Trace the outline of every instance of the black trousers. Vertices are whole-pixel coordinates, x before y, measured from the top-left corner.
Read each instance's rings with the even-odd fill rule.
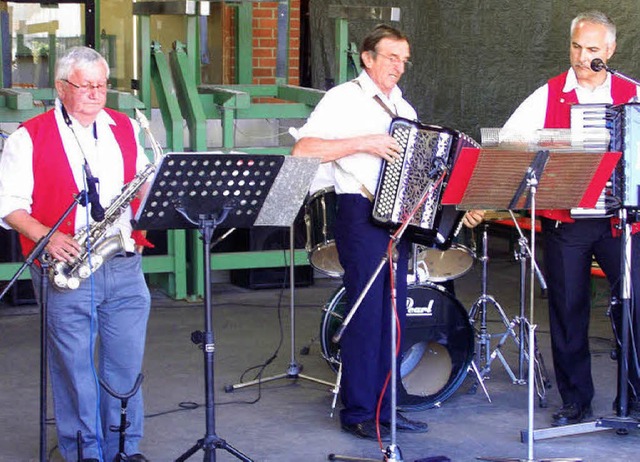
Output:
[[[594,395],[589,344],[589,324],[591,305],[591,262],[594,257],[604,272],[610,285],[613,299],[620,298],[621,276],[621,237],[613,237],[609,219],[583,219],[571,224],[542,219],[545,272],[547,280],[551,342],[554,367],[558,389],[564,404],[575,403],[589,405]],[[629,384],[632,393],[640,392],[635,351],[640,351],[640,317],[637,313],[640,303],[640,235],[633,235],[632,242],[631,282],[632,328],[636,346],[629,345]],[[614,306],[613,315],[619,333],[621,314]]]
[[[376,279],[345,331],[340,343],[340,356],[342,363],[341,399],[344,406],[340,415],[342,424],[355,424],[375,417],[377,404],[383,385],[391,367],[391,350],[390,346],[391,330],[391,284],[389,267],[385,266]],[[358,298],[386,252],[390,237],[389,231],[371,223],[372,202],[359,195],[338,195],[338,211],[334,231],[340,262],[344,269],[344,282],[349,309]],[[409,245],[403,242],[398,246],[399,254],[395,282],[397,302],[397,312],[402,331],[406,316],[406,298],[408,253]],[[390,384],[383,398],[380,421],[387,423],[390,419]]]

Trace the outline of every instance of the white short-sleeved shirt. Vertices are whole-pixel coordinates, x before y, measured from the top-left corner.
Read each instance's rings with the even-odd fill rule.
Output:
[[[387,99],[364,70],[357,78],[358,84],[353,81],[344,83],[329,90],[316,107],[303,127],[299,129],[296,138],[315,137],[326,139],[339,139],[367,135],[387,133],[391,122],[392,118],[374,98],[377,94],[388,108],[399,116],[412,120],[417,118],[416,110],[402,97],[402,91],[396,86]],[[383,159],[367,153],[357,153],[338,159],[339,169],[331,162],[322,164],[310,189],[312,193],[320,188],[334,185],[337,194],[360,194],[362,184],[371,192],[375,192]]]

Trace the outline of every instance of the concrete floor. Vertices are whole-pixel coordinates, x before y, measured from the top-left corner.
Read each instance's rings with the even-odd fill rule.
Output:
[[[332,387],[304,378],[308,377],[334,383],[336,375],[321,355],[323,307],[333,304],[339,281],[318,277],[312,286],[295,289],[295,331],[294,364],[304,366],[299,378],[286,377],[292,359],[289,289],[250,290],[223,283],[213,285],[213,322],[216,341],[215,362],[215,429],[218,436],[255,461],[323,461],[331,453],[382,460],[381,450],[376,442],[358,439],[341,431],[337,417],[331,418]],[[490,380],[485,380],[491,403],[479,389],[475,394],[469,393],[474,381],[470,374],[439,407],[411,412],[408,417],[428,421],[430,432],[416,435],[398,434],[397,444],[405,461],[417,461],[442,454],[457,462],[472,461],[482,457],[493,459],[511,458],[528,460],[531,448],[535,460],[580,458],[586,461],[639,461],[640,436],[635,430],[623,437],[610,430],[535,441],[532,448],[521,442],[520,433],[528,424],[528,386],[513,384],[504,366],[498,359],[491,364]],[[205,434],[203,353],[189,340],[192,331],[204,329],[203,304],[173,301],[154,289],[143,379],[147,417],[143,452],[153,461],[173,461]],[[0,461],[38,461],[39,426],[39,313],[35,306],[8,307],[0,306]],[[611,332],[606,312],[606,284],[598,279],[594,288],[596,295],[592,315],[591,342],[596,393],[593,405],[595,416],[611,415],[611,404],[615,394],[617,367],[610,358]],[[514,262],[503,237],[490,238],[489,291],[502,305],[510,320],[518,314],[519,264]],[[468,310],[480,293],[480,266],[477,262],[471,271],[456,280],[456,294],[460,306]],[[536,292],[534,321],[538,326],[538,345],[553,383],[545,301]],[[554,387],[547,391],[547,407],[543,409],[535,399],[534,428],[548,428],[550,417],[561,401]],[[245,371],[244,381],[253,379],[261,370],[264,378],[284,373],[285,377],[227,393],[224,387],[238,382]],[[503,347],[507,365],[518,375],[517,347],[510,338]],[[505,330],[497,315],[497,310],[490,304],[488,329],[497,336]],[[60,460],[55,450],[55,428],[48,425],[48,446],[52,460]],[[214,452],[218,461],[238,460],[228,452],[220,448]],[[198,451],[189,460],[201,460],[204,452]]]

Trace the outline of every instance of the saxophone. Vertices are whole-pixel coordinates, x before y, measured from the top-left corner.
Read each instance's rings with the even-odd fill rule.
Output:
[[[74,239],[81,247],[81,253],[71,262],[53,260],[50,265],[48,276],[54,287],[60,290],[74,290],[79,287],[81,280],[89,277],[107,261],[116,256],[124,253],[125,241],[120,230],[115,234],[105,238],[108,228],[115,223],[128,207],[146,181],[154,174],[163,156],[162,149],[149,129],[149,121],[140,110],[135,109],[137,120],[150,142],[154,155],[154,162],[150,163],[129,182],[123,189],[120,195],[113,200],[105,212],[104,221],[90,223],[91,225],[80,230],[74,235]]]

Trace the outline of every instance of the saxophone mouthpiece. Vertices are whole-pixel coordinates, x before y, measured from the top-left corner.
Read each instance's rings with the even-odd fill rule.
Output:
[[[142,111],[141,112],[138,108],[134,108],[136,118],[138,122],[143,129],[148,130],[149,128],[149,122],[147,118]]]

